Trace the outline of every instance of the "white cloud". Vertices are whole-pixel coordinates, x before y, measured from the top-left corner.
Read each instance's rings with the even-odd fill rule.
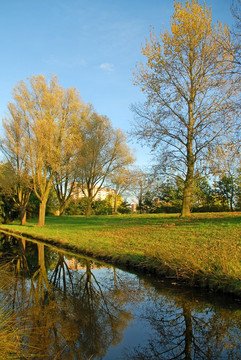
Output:
[[[103,63],[99,66],[100,68],[101,69],[108,72],[113,72],[114,70],[114,65],[110,63]]]
[[[59,66],[65,68],[73,68],[86,66],[86,62],[85,60],[81,58],[69,57],[59,58],[53,55],[49,55],[47,58],[43,59],[44,63],[51,66]]]

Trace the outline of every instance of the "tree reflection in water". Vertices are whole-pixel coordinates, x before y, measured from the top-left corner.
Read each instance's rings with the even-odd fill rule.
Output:
[[[19,321],[23,324],[27,334],[25,340],[34,354],[34,358],[79,359],[102,358],[111,345],[116,345],[121,342],[124,330],[131,318],[130,312],[122,308],[118,300],[121,293],[128,292],[128,284],[123,284],[122,290],[119,286],[119,296],[115,296],[107,286],[103,286],[97,279],[92,270],[92,260],[83,259],[81,272],[70,270],[65,256],[61,253],[52,253],[41,243],[34,244],[30,242],[25,248],[21,239],[8,238],[9,244],[6,268],[17,275],[13,286],[9,284],[8,288],[9,300],[8,305],[18,312]],[[31,273],[27,259],[28,251],[39,265],[32,266],[33,271]]]
[[[152,337],[145,346],[139,346],[134,349],[129,349],[126,353],[125,358],[129,360],[151,360],[155,359],[166,360],[172,360],[177,359],[181,360],[206,359],[228,359],[232,360],[237,359],[241,359],[241,345],[240,341],[241,329],[241,308],[234,304],[237,309],[231,309],[227,307],[219,307],[218,304],[212,305],[191,296],[189,291],[179,293],[178,290],[174,297],[173,292],[165,294],[161,299],[156,300],[150,305],[144,309],[141,318],[145,320],[151,327],[154,333]]]
[[[200,297],[196,297],[189,291],[184,292],[178,286],[175,290],[169,287],[152,285],[150,281],[110,267],[106,270],[89,259],[78,257],[74,261],[71,255],[51,249],[42,243],[36,243],[5,236],[0,243],[0,259],[7,273],[7,284],[2,273],[0,279],[0,295],[8,298],[7,306],[15,313],[16,326],[22,328],[30,359],[64,359],[68,360],[111,359],[135,360],[172,359],[241,359],[240,341],[241,331],[241,311],[239,305],[226,306],[211,299],[207,301]],[[116,348],[121,344],[126,329],[131,330],[130,322],[137,323],[142,330],[141,340],[135,337],[135,346],[122,352]],[[114,358],[108,355],[109,349],[115,347]]]

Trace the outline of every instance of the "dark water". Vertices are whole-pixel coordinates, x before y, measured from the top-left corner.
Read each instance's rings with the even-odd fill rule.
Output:
[[[31,359],[84,359],[104,359],[108,360],[129,359],[166,359],[241,359],[241,303],[237,300],[215,294],[184,288],[177,284],[150,277],[138,276],[88,258],[61,251],[41,243],[0,235],[0,260],[2,264],[7,264],[1,272],[0,295],[9,309],[15,313],[16,325],[23,329],[26,343],[33,353]]]

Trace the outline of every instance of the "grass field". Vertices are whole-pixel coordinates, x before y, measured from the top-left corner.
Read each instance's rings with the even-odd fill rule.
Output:
[[[108,260],[118,264],[123,264],[155,272],[158,276],[162,275],[174,276],[180,279],[184,279],[211,288],[234,293],[241,296],[241,213],[205,213],[201,214],[193,214],[191,218],[181,219],[175,214],[153,214],[109,216],[93,216],[89,218],[82,216],[46,217],[46,227],[42,228],[36,227],[37,221],[32,220],[25,226],[21,226],[15,223],[0,226],[2,230],[7,230],[30,235],[66,246],[92,256]]]

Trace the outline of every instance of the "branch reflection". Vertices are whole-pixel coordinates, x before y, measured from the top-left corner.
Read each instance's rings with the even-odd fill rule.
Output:
[[[177,359],[181,360],[204,359],[237,359],[241,358],[241,345],[239,340],[241,331],[241,312],[240,307],[236,304],[236,309],[224,308],[215,303],[209,304],[205,301],[200,301],[188,291],[184,292],[175,291],[175,296],[172,290],[168,292],[163,289],[162,294],[164,295],[161,299],[154,299],[150,305],[144,309],[141,317],[152,329],[154,334],[145,346],[139,346],[134,349],[130,349],[125,353],[125,358],[129,360],[150,360],[154,359],[171,360]]]
[[[131,319],[130,311],[125,310],[118,300],[122,292],[127,292],[128,284],[123,283],[117,294],[112,293],[111,288],[99,282],[94,272],[101,268],[98,266],[93,270],[94,265],[90,259],[80,259],[81,269],[72,269],[64,253],[52,253],[44,244],[27,242],[27,246],[20,240],[9,237],[7,242],[1,243],[1,247],[8,247],[8,254],[5,269],[17,275],[13,284],[8,284],[7,291],[9,295],[8,305],[18,313],[19,322],[24,323],[24,328],[26,332],[25,340],[36,358],[42,356],[51,359],[58,354],[58,359],[79,359],[102,358],[110,346],[119,344],[123,337],[122,333]]]

